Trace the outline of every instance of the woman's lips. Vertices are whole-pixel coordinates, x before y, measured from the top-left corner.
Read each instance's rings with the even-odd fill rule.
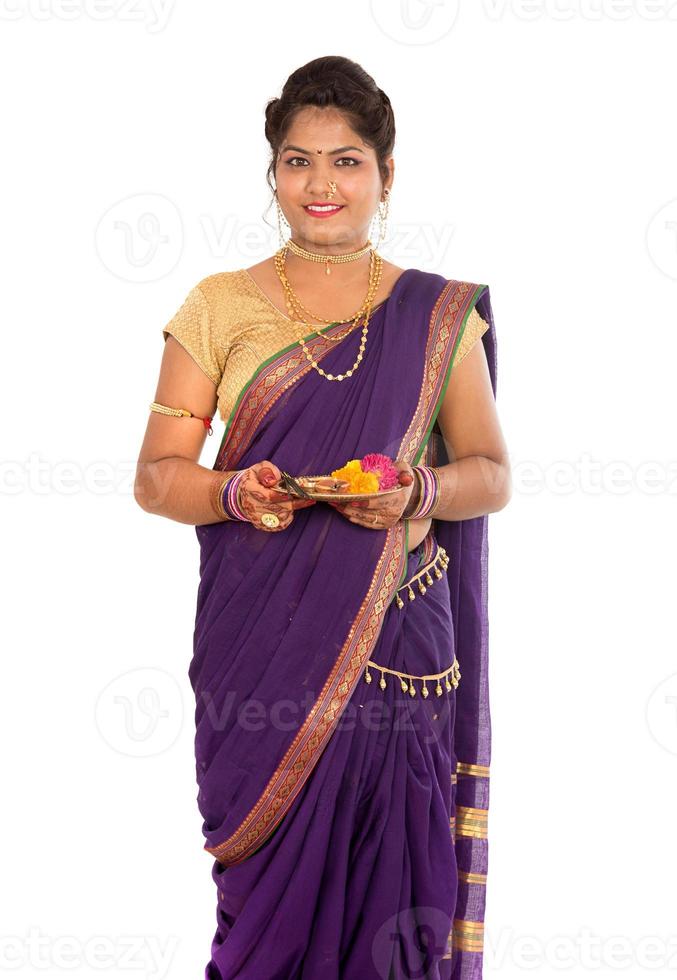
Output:
[[[304,209],[308,215],[317,218],[327,218],[332,216],[336,214],[343,209],[343,206],[336,206],[331,210],[321,211],[317,211],[313,210],[306,206],[304,206]]]

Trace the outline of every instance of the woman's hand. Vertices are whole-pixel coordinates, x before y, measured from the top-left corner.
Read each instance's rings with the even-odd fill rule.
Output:
[[[239,505],[251,523],[259,529],[269,532],[277,532],[285,529],[292,523],[294,510],[314,505],[316,501],[296,498],[288,494],[269,489],[281,480],[282,474],[279,468],[267,459],[249,467],[240,484],[238,495]],[[270,528],[261,522],[261,516],[267,513],[274,513],[280,521],[279,527]]]
[[[396,460],[394,464],[399,472],[399,483],[406,488],[399,492],[368,500],[340,503],[328,503],[352,522],[374,529],[384,529],[395,525],[402,517],[409,504],[416,478],[411,466],[404,461]]]

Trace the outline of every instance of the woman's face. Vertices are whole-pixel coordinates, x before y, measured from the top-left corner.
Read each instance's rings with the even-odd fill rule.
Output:
[[[315,250],[342,251],[359,248],[366,243],[370,223],[383,196],[383,187],[391,185],[394,169],[393,157],[387,161],[390,173],[387,183],[383,185],[375,151],[366,145],[348,124],[341,112],[333,108],[306,107],[296,114],[281,148],[275,170],[278,200],[284,214],[291,227],[293,239],[303,247]],[[327,217],[315,217],[305,207],[312,203],[343,205],[341,209]],[[333,197],[327,197],[330,179],[337,184]]]

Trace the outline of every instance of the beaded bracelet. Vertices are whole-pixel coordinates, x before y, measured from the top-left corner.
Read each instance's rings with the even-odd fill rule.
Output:
[[[420,493],[418,501],[412,513],[406,519],[419,519],[429,516],[438,504],[440,498],[441,486],[439,475],[435,468],[422,465],[412,467],[419,482]]]

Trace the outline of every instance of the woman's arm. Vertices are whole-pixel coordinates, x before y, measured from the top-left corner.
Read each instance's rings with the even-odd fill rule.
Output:
[[[236,471],[222,471],[201,466],[198,462],[206,434],[203,417],[212,417],[217,409],[217,386],[171,333],[166,340],[154,401],[169,407],[188,409],[195,417],[180,417],[151,412],[137,464],[134,491],[135,500],[145,511],[167,517],[182,523],[197,525],[222,522],[224,518],[221,495],[224,484]],[[288,527],[296,510],[315,505],[315,501],[291,499],[289,495],[270,489],[281,479],[281,472],[272,461],[262,460],[247,467],[247,473],[239,487],[238,503],[247,520],[260,527],[260,516],[267,512],[274,512],[281,522],[278,527],[260,529],[276,533]]]
[[[479,339],[466,354],[460,364],[452,365],[451,375],[438,416],[438,422],[450,462],[437,468],[441,481],[440,498],[433,515],[438,520],[464,520],[500,510],[508,504],[512,494],[512,481],[507,448],[500,426],[483,342]]]
[[[213,417],[217,404],[217,387],[175,338],[169,334],[165,343],[154,400],[164,405],[190,410],[197,418],[167,416],[151,411],[137,464],[133,496],[143,510],[187,524],[208,524],[223,520],[216,503],[218,491],[229,474],[201,466],[198,462],[207,433],[201,418],[206,416]]]

